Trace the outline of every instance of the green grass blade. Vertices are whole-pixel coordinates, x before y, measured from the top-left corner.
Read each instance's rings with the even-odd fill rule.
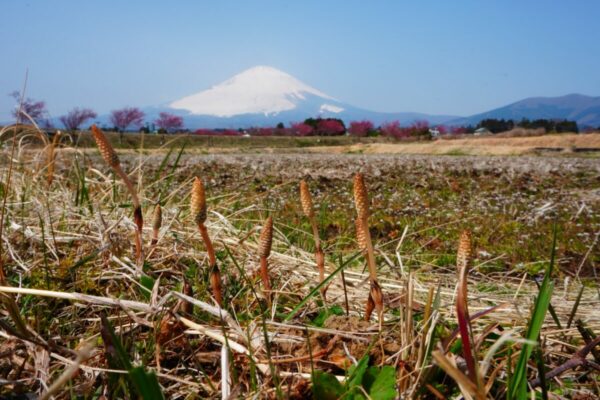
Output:
[[[545,275],[536,300],[532,315],[525,337],[529,341],[534,342],[538,339],[547,311],[549,307],[553,289],[553,284],[551,277],[555,261],[557,230],[556,222],[554,228],[552,250],[550,262],[546,270]],[[527,365],[533,351],[533,346],[528,343],[524,343],[511,380],[508,389],[508,400],[527,398]]]
[[[548,400],[548,396],[547,385],[545,377],[545,370],[543,358],[542,350],[539,346],[535,352],[537,368],[538,368],[538,373],[540,381],[540,385],[542,392],[542,400]],[[538,342],[541,343],[541,340],[538,336]]]
[[[548,309],[548,311],[559,329],[562,329],[562,325],[554,308],[552,304],[553,303],[550,303]],[[541,287],[538,281],[535,281],[538,291],[542,288]]]
[[[115,332],[106,315],[104,313],[101,317],[101,335],[105,345],[106,351],[117,365],[119,367],[128,371],[128,375],[133,386],[140,396],[142,398],[146,400],[165,400],[156,375],[152,372],[146,372],[143,366],[133,367],[128,355]]]
[[[143,400],[164,400],[164,397],[156,375],[152,372],[146,372],[143,367],[139,366],[129,370],[129,377]]]
[[[117,364],[117,366],[128,371],[133,368],[127,354],[124,349],[111,324],[106,315],[107,314],[101,314],[101,335],[107,352]]]
[[[173,151],[174,147],[170,147],[168,151],[164,157],[163,158],[156,172],[154,177],[155,181],[159,180],[160,176],[165,168],[168,162]]]
[[[180,149],[178,153],[172,168],[171,168],[170,172],[167,177],[164,185],[160,192],[159,197],[158,203],[162,205],[162,200],[165,190],[162,189],[168,189],[173,179],[175,170],[177,169],[179,163],[184,151],[186,144],[184,143]]]

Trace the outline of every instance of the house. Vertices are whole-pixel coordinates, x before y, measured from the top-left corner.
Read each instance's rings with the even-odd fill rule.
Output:
[[[484,127],[482,127],[475,130],[474,133],[475,136],[480,136],[491,135],[492,133],[491,131]]]
[[[436,138],[440,136],[440,130],[437,128],[431,128],[430,127],[429,132],[432,138]]]

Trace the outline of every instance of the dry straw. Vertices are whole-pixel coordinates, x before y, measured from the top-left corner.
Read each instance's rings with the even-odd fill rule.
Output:
[[[49,187],[53,183],[55,167],[56,154],[55,150],[59,143],[61,136],[61,132],[57,131],[53,138],[52,143],[48,146],[47,165],[47,183]]]
[[[191,217],[197,225],[206,249],[209,260],[209,279],[213,295],[219,306],[223,304],[221,279],[220,275],[220,271],[217,265],[215,251],[207,229],[205,225],[207,217],[206,195],[203,183],[200,178],[195,177],[192,186],[190,202]]]
[[[143,224],[143,220],[141,206],[137,193],[131,181],[128,176],[123,170],[120,165],[119,159],[111,144],[102,131],[94,125],[91,126],[92,133],[101,154],[105,162],[119,175],[126,185],[132,199],[134,207],[134,221],[136,225],[136,233],[135,237],[136,249],[136,258],[138,262],[138,266],[140,269],[143,262],[142,236]]]

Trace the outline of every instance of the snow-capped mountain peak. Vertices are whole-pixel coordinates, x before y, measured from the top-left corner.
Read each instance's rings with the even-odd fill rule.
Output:
[[[288,74],[275,68],[264,66],[257,66],[244,71],[223,82],[204,91],[182,98],[171,103],[168,107],[187,111],[192,114],[199,115],[210,115],[220,117],[228,117],[245,114],[255,114],[274,115],[280,112],[294,109],[309,96],[321,98],[325,101],[335,101],[335,99],[308,85]]]

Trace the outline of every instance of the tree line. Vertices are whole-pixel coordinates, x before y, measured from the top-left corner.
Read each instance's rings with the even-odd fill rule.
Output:
[[[376,126],[369,120],[351,121],[347,127],[343,120],[336,118],[310,117],[301,122],[292,122],[287,128],[282,121],[274,127],[266,127],[243,129],[197,129],[193,133],[200,135],[216,135],[233,136],[240,135],[263,136],[336,136],[347,135],[359,137],[372,137],[379,136],[400,139],[408,138],[429,139],[433,136],[464,134],[474,133],[477,129],[484,128],[492,133],[506,132],[516,128],[533,129],[543,129],[548,133],[579,132],[578,122],[565,119],[538,119],[530,120],[525,118],[520,120],[487,118],[480,121],[477,125],[457,126],[438,125],[431,127],[427,121],[416,121],[406,126],[402,126],[399,121],[392,121]],[[154,131],[161,133],[190,132],[184,128],[183,117],[167,112],[161,112],[158,117],[152,121],[152,129],[148,124],[144,125],[145,113],[137,107],[124,107],[110,111],[109,121],[112,126],[105,127],[106,130],[113,130],[122,133],[132,129],[148,133]],[[21,123],[35,122],[45,128],[53,128],[45,102],[22,97],[19,91],[10,94],[18,103],[12,115]],[[96,112],[89,108],[76,107],[58,118],[64,129],[71,131],[78,130],[91,120],[97,118]]]
[[[480,128],[484,128],[493,133],[498,133],[508,131],[518,127],[526,129],[537,129],[542,128],[548,133],[580,132],[576,121],[573,121],[565,119],[539,119],[531,120],[524,118],[519,121],[515,121],[511,119],[496,119],[488,118],[479,122],[475,128],[468,127],[467,129],[471,128],[473,131]]]
[[[18,90],[9,95],[15,99],[17,104],[12,114],[18,122],[23,123],[33,122],[45,128],[54,128],[48,113],[45,102],[22,97]],[[131,128],[138,129],[149,129],[144,126],[145,113],[140,109],[136,107],[123,107],[123,108],[111,110],[109,120],[113,127],[106,127],[108,130],[112,129],[121,133]],[[90,108],[82,108],[76,107],[58,118],[58,119],[65,129],[69,131],[78,131],[85,123],[97,118],[97,113]],[[159,133],[171,133],[183,129],[183,118],[174,114],[166,112],[161,112],[158,117],[152,122],[157,128]]]

